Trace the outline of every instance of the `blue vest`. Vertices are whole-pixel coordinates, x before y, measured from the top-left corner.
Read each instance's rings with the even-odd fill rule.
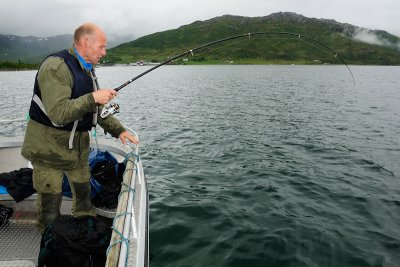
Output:
[[[67,65],[71,72],[73,77],[73,84],[71,96],[71,99],[75,99],[88,93],[93,92],[93,83],[92,78],[88,75],[86,71],[82,69],[80,65],[78,60],[66,50],[64,50],[48,56],[54,56],[62,58]],[[65,125],[59,126],[55,126],[48,117],[41,109],[36,102],[32,100],[31,103],[29,113],[30,118],[38,122],[57,129],[66,130],[71,131],[73,127],[74,122],[71,122]],[[93,113],[86,113],[79,121],[76,130],[79,131],[88,131],[92,128],[93,124]],[[38,82],[38,72],[36,75],[34,87],[34,93],[41,99],[41,94]],[[58,90],[55,87],[54,90]]]

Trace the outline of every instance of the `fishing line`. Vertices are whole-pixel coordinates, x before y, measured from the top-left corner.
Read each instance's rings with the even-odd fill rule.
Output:
[[[201,51],[209,47],[225,42],[236,39],[244,38],[249,39],[260,39],[253,36],[283,35],[292,36],[293,40],[297,39],[305,41],[311,41],[314,45],[319,47],[319,49],[323,48],[333,56],[340,62],[346,66],[352,77],[354,83],[355,85],[355,79],[353,74],[349,67],[343,58],[334,50],[328,46],[321,42],[315,39],[302,34],[287,32],[254,32],[252,33],[247,33],[233,36],[225,38],[210,42],[195,48],[190,49],[182,53],[172,57],[162,62],[143,72],[122,84],[118,87],[113,90],[117,91],[117,92],[131,83],[150,72],[181,57],[187,57],[191,55],[194,56],[195,52]],[[101,113],[101,117],[105,117],[119,111],[115,109],[116,104],[109,103],[105,105]]]
[[[307,41],[303,39],[301,39],[299,40],[307,44],[308,45],[313,47],[317,49],[323,53],[327,54],[328,55],[332,55],[325,49],[322,48],[324,47],[318,46],[318,45]]]
[[[220,50],[224,48],[230,47],[237,44],[246,42],[263,41],[290,40],[296,40],[300,41],[308,46],[314,47],[315,48],[322,53],[328,55],[332,56],[331,55],[327,50],[322,47],[315,44],[304,39],[300,39],[297,37],[263,37],[257,36],[253,38],[249,40],[250,39],[245,39],[239,40],[235,42],[231,42],[224,45],[218,46],[214,48],[207,50],[205,49],[201,51],[197,52],[195,56],[197,55]],[[271,52],[272,56],[275,52]]]
[[[286,32],[254,32],[252,33],[247,33],[239,35],[229,37],[217,40],[186,51],[170,58],[161,63],[160,63],[136,76],[114,89],[114,90],[118,91],[125,87],[136,80],[150,72],[160,67],[181,57],[195,54],[193,53],[201,49],[234,39],[245,38],[249,38],[250,40],[253,36],[260,35],[287,35],[296,37],[299,39],[305,39],[313,42],[333,53],[332,55],[345,65],[349,71],[352,77],[354,83],[355,83],[355,79],[353,74],[347,64],[341,56],[334,50],[328,46],[317,40],[308,36],[296,33]]]
[[[205,49],[197,51],[195,56],[200,54],[204,54],[210,52],[212,52],[220,50],[224,48],[230,47],[240,43],[249,42],[249,41],[252,42],[260,40],[261,41],[268,40],[292,40],[295,38],[291,37],[282,38],[274,37],[261,37],[257,36],[251,39],[242,39],[234,42],[230,42],[223,45],[217,46],[209,49]]]

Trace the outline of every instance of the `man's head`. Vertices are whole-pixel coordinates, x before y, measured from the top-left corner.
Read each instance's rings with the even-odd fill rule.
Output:
[[[74,35],[74,45],[78,51],[80,55],[84,58],[85,61],[89,63],[96,64],[100,61],[100,58],[106,55],[106,47],[107,41],[105,33],[97,26],[91,23],[86,23],[76,28]]]

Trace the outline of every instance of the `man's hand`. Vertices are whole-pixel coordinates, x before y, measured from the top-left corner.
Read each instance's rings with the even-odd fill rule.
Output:
[[[132,143],[137,145],[138,143],[139,145],[139,141],[138,138],[132,135],[127,131],[122,132],[119,136],[120,141],[121,140],[123,144],[126,144],[126,140],[130,141]]]
[[[95,103],[103,105],[107,104],[110,101],[116,96],[117,96],[117,92],[115,90],[111,89],[101,89],[92,93],[95,101]]]

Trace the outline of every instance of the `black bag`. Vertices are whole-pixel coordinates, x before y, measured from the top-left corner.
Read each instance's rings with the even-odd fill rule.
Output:
[[[4,206],[0,204],[0,226],[7,223],[12,215],[14,211],[12,208],[9,208]]]
[[[33,188],[32,180],[32,176],[33,170],[29,168],[21,168],[21,169],[6,173],[0,173],[0,185],[3,185],[16,202],[20,202],[31,195],[37,191]]]
[[[91,171],[91,173],[92,177],[98,181],[101,185],[105,185],[115,182],[113,181],[117,179],[117,175],[116,166],[119,164],[109,160],[105,160],[101,161],[98,161],[93,167]]]
[[[124,163],[118,163],[116,166],[114,163],[107,161],[97,162],[92,171],[92,176],[100,183],[102,187],[102,191],[97,194],[92,200],[93,206],[100,208],[115,209],[118,205],[118,197],[120,193],[121,189],[121,185],[123,178],[123,174],[126,167]],[[115,169],[117,165],[117,170]]]
[[[52,225],[48,225],[42,237],[40,253],[39,254],[38,267],[75,267],[104,267],[106,262],[106,253],[111,237],[111,227],[96,217],[87,216],[75,217],[62,217]]]

